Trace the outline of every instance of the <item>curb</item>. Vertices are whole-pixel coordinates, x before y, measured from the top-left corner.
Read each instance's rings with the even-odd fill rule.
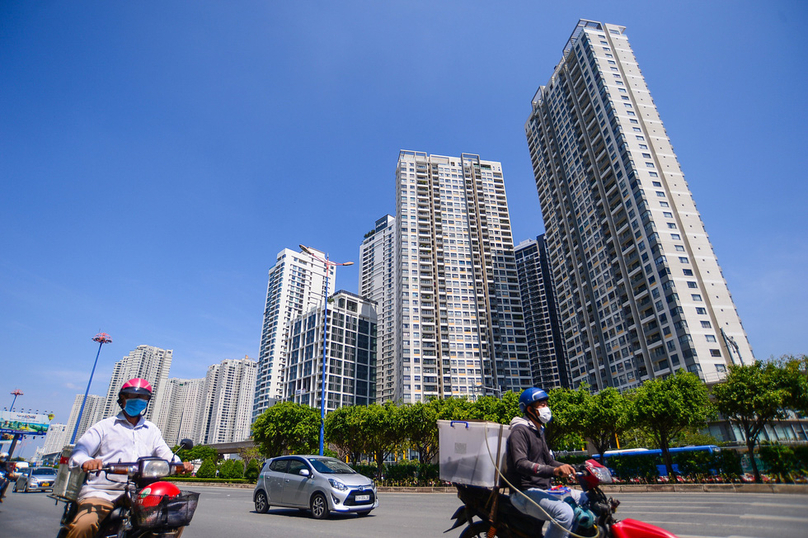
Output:
[[[686,492],[695,493],[754,493],[797,494],[808,495],[808,484],[754,484],[744,483],[742,484],[677,484],[673,485],[661,484],[604,485],[599,486],[606,493],[675,492],[682,493]],[[381,486],[376,488],[379,493],[456,493],[456,489],[452,487],[437,486],[431,487],[402,487]],[[253,489],[256,484],[242,484],[207,482],[176,482],[191,489],[195,486],[206,487],[224,487],[242,489]]]

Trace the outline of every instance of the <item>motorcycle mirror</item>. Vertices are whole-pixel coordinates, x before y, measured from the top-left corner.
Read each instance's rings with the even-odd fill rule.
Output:
[[[189,450],[193,448],[194,444],[192,440],[187,438],[183,438],[180,442],[179,446],[180,450]]]

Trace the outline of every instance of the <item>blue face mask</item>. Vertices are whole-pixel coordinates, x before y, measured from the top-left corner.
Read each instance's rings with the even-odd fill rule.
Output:
[[[148,404],[148,400],[141,399],[130,399],[126,401],[124,408],[125,413],[131,417],[139,416],[144,412]]]

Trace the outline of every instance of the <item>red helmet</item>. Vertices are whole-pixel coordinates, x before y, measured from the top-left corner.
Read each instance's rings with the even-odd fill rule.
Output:
[[[171,498],[179,496],[181,492],[179,488],[171,482],[160,481],[152,484],[142,489],[138,494],[137,502],[144,507],[150,507],[157,506],[161,501],[165,497]]]
[[[152,387],[147,380],[140,378],[133,378],[124,383],[119,392],[119,398],[124,395],[129,395],[146,396],[150,399],[152,396]]]

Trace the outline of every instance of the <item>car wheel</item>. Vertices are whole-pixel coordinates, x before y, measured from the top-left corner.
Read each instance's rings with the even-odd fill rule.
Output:
[[[310,504],[310,507],[312,515],[315,519],[323,519],[327,518],[329,514],[329,510],[327,500],[325,496],[321,493],[315,493],[312,497]]]
[[[357,512],[358,516],[362,517],[367,516],[370,514],[371,510],[367,510],[365,511]]]
[[[14,492],[18,492],[16,480],[13,485],[12,491]]]
[[[269,509],[269,504],[267,496],[264,491],[260,491],[256,494],[254,503],[255,505],[255,511],[259,513],[267,513]]]

